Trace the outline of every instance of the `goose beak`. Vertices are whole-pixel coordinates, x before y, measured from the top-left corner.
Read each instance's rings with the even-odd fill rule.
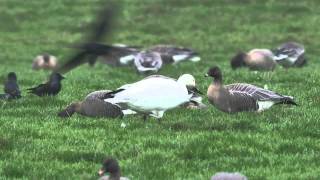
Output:
[[[105,172],[103,169],[100,169],[98,172],[99,177],[100,176],[103,176]]]

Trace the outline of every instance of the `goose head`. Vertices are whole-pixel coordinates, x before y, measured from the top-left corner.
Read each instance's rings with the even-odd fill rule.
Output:
[[[215,83],[216,82],[220,82],[221,84],[222,80],[222,73],[219,67],[217,66],[212,67],[210,68],[205,76],[207,77],[211,77],[214,78]]]
[[[104,176],[105,173],[110,173],[110,176],[120,175],[120,168],[118,163],[117,160],[116,160],[112,158],[107,158],[107,160],[106,158],[102,164],[102,168],[100,168],[99,172],[98,170],[98,175],[100,176]]]
[[[185,74],[181,75],[178,79],[177,82],[181,83],[187,86],[194,87],[196,86],[195,78],[190,74]]]
[[[245,59],[247,58],[247,54],[243,52],[240,52],[238,53],[232,58],[230,62],[232,69],[235,69],[241,67],[245,65]]]

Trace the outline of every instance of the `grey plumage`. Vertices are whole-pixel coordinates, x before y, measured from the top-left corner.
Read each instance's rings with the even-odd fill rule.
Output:
[[[160,54],[156,52],[147,51],[143,51],[134,56],[134,64],[138,71],[139,72],[141,73],[156,72],[161,68],[163,63],[161,58]]]
[[[98,173],[99,177],[100,176],[99,180],[130,180],[126,177],[121,177],[121,172],[120,167],[116,159],[112,158],[107,158],[103,161],[102,166],[99,170]],[[105,175],[105,173],[109,173],[109,175]]]
[[[306,64],[307,60],[305,57],[305,49],[303,45],[295,42],[289,42],[282,44],[274,50],[275,58],[276,62],[286,68],[293,67],[301,67]]]
[[[211,180],[246,180],[249,179],[245,176],[237,172],[233,173],[225,172],[220,172],[216,173],[213,177],[212,175]]]

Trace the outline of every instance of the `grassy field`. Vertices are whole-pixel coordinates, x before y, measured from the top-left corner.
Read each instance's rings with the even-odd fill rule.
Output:
[[[140,116],[134,116],[122,119],[88,118],[77,115],[68,120],[63,120],[57,117],[57,112],[72,101],[82,99],[89,92],[102,89],[114,89],[125,83],[137,81],[143,77],[129,67],[113,68],[98,63],[93,69],[85,65],[66,74],[67,79],[63,83],[63,90],[58,96],[42,98],[30,95],[23,91],[23,98],[17,101],[7,102],[0,102],[0,179],[95,179],[101,162],[105,156],[110,155],[118,159],[122,168],[122,174],[133,179],[208,179],[217,171],[238,171],[253,179],[320,179],[320,72],[319,49],[320,25],[320,2],[316,0],[285,0],[281,1],[269,0],[262,1],[246,0],[204,0],[200,1],[192,0],[179,1],[163,0],[125,0],[117,28],[107,43],[121,43],[145,46],[156,44],[176,44],[191,47],[199,51],[203,57],[200,63],[183,63],[176,66],[166,66],[158,73],[172,77],[177,77],[184,73],[190,73],[195,76],[200,90],[205,92],[211,80],[203,77],[209,67],[218,64],[223,70],[225,83],[246,82],[262,86],[266,85],[271,89],[284,94],[294,96],[300,107],[276,106],[264,113],[241,113],[230,115],[219,111],[210,105],[208,110],[203,111],[179,109],[171,110],[166,113],[161,124],[151,118],[146,124]],[[18,74],[20,89],[24,90],[45,80],[49,72],[35,72],[31,70],[32,59],[38,54],[49,51],[63,61],[73,52],[67,45],[78,41],[83,37],[85,26],[93,19],[99,4],[98,0],[79,0],[73,1],[61,0],[49,1],[33,0],[29,1],[13,0],[0,0],[0,82],[4,82],[7,72],[14,71]],[[295,40],[305,44],[309,61],[308,66],[300,69],[290,69],[286,71],[279,67],[272,73],[256,73],[243,69],[233,72],[229,65],[229,60],[236,52],[257,47],[264,48],[273,48],[286,40]],[[120,128],[121,123],[125,123],[128,127]],[[209,104],[206,98],[204,103]]]

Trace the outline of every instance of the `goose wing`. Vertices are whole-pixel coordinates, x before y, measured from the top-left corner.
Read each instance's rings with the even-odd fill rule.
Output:
[[[285,97],[281,95],[272,91],[261,88],[250,84],[240,83],[235,83],[237,84],[232,84],[225,86],[228,91],[232,94],[242,94],[242,96],[249,96],[253,98],[257,101],[273,101],[277,102],[283,99]]]

